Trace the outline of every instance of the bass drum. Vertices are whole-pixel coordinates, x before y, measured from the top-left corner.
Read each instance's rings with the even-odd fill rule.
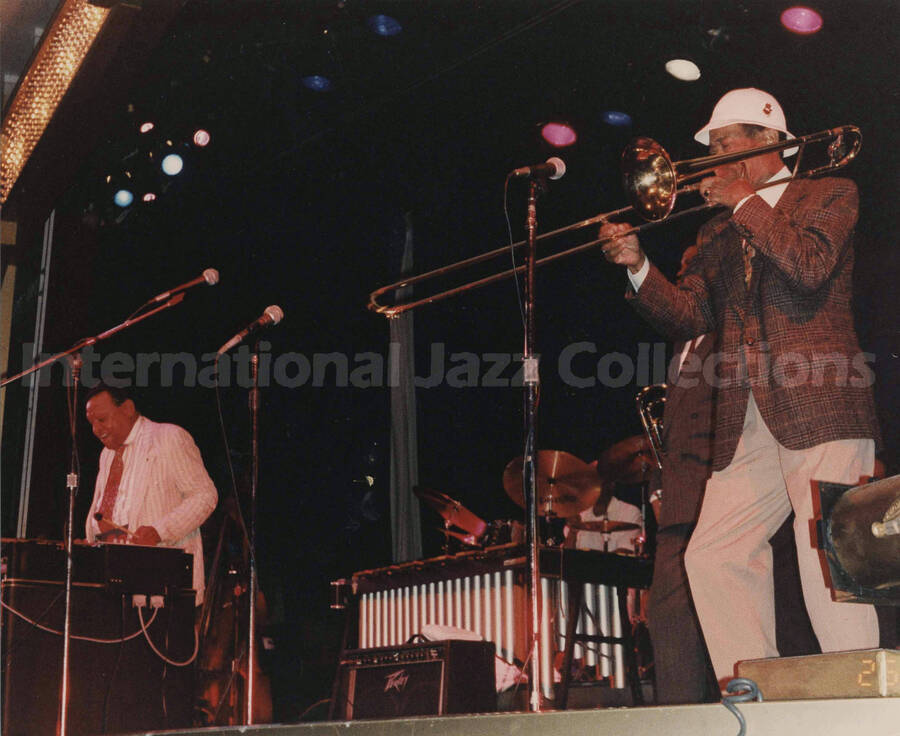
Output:
[[[507,520],[496,520],[489,523],[488,528],[483,537],[485,547],[491,547],[508,544],[523,544],[525,541],[525,528],[523,524],[516,520],[505,519]]]

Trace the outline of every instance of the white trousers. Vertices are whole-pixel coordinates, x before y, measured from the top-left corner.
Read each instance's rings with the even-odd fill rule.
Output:
[[[877,618],[873,605],[833,602],[826,575],[827,564],[816,546],[814,517],[820,506],[812,481],[825,481],[855,485],[874,471],[874,440],[868,439],[833,441],[795,452],[780,445],[767,428],[751,393],[742,433],[733,461],[722,471],[713,473],[707,484],[698,521],[685,555],[685,565],[698,616],[717,679],[723,685],[734,676],[738,660],[776,657],[773,559],[769,539],[791,513],[795,513],[794,529],[803,594],[809,616],[823,652],[876,648],[879,642]]]

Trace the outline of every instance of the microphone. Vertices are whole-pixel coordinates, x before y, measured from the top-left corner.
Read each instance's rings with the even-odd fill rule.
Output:
[[[220,356],[242,341],[250,334],[266,326],[276,324],[280,322],[284,316],[281,308],[276,305],[271,305],[265,309],[263,314],[246,328],[238,333],[222,346],[216,353]]]
[[[161,293],[147,303],[156,303],[164,301],[174,294],[189,289],[196,285],[203,283],[210,285],[215,285],[219,279],[219,274],[217,270],[212,268],[208,268],[198,277],[176,287],[168,291]]]
[[[551,157],[546,162],[531,166],[521,167],[512,171],[509,176],[514,178],[521,177],[529,177],[536,178],[547,177],[554,180],[561,178],[566,172],[566,165],[559,157]]]

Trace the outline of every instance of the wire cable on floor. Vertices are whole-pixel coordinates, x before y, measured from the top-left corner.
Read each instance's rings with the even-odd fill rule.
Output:
[[[741,703],[754,701],[759,702],[763,702],[763,697],[757,685],[754,681],[747,678],[736,678],[727,683],[726,690],[729,693],[737,693],[732,695],[724,696],[720,702],[737,718],[740,728],[737,736],[745,736],[746,732],[746,722],[743,715],[736,706],[737,703]]]

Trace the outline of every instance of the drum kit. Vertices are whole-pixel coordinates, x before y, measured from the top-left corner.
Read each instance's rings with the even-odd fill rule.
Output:
[[[604,509],[615,484],[638,485],[648,481],[653,462],[647,437],[638,435],[621,441],[604,451],[595,463],[588,463],[567,452],[555,450],[538,450],[536,461],[537,495],[536,501],[541,522],[542,542],[549,547],[565,544],[564,527],[575,531],[600,532],[606,540],[611,533],[638,530],[636,549],[642,554],[646,525],[606,518],[602,513],[595,519],[582,519],[583,513],[599,504]],[[465,548],[473,549],[491,547],[503,544],[525,542],[525,526],[517,520],[498,520],[487,522],[446,494],[420,486],[415,488],[415,494],[433,508],[443,519],[442,532],[446,539],[445,554],[450,552],[450,540],[455,539]],[[525,509],[525,490],[523,480],[524,457],[520,456],[508,463],[501,478],[507,496],[520,507]]]

